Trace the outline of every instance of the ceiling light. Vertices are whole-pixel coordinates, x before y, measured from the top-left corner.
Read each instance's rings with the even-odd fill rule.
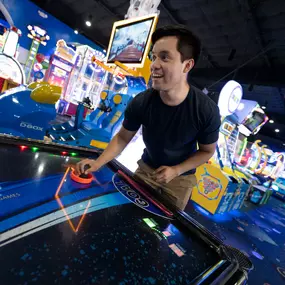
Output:
[[[281,131],[279,129],[275,129],[275,132],[278,133]]]
[[[269,120],[269,123],[273,124],[274,122],[274,120]]]
[[[93,19],[92,15],[89,15],[85,23],[88,27],[91,27],[92,23],[92,19]]]
[[[74,33],[77,34],[79,33],[78,30],[74,30]]]
[[[104,48],[103,52],[106,53],[106,50]]]
[[[285,146],[285,143],[283,143],[283,146]]]
[[[266,109],[266,107],[264,106],[261,107],[262,109]]]

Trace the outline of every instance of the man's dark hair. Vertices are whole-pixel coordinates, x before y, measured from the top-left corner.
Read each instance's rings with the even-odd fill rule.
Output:
[[[193,58],[196,64],[198,60],[200,54],[201,48],[201,44],[200,39],[184,26],[177,26],[169,25],[171,26],[166,26],[159,28],[153,33],[152,38],[152,43],[153,45],[160,39],[164,37],[173,36],[177,37],[178,41],[177,45],[177,49],[179,52],[181,56],[181,61],[184,62],[185,60]]]

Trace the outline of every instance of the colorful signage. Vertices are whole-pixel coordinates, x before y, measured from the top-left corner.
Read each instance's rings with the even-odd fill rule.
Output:
[[[75,64],[76,58],[77,56],[76,51],[71,48],[67,46],[66,42],[62,39],[58,41],[56,46],[55,55],[69,62],[70,63]]]
[[[227,116],[232,114],[235,112],[239,105],[243,95],[243,91],[241,85],[237,82],[233,80],[231,80],[225,84],[220,93],[218,104],[220,111],[221,116]]]

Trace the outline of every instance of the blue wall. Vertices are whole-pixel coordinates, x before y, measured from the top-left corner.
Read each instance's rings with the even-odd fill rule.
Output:
[[[91,41],[80,34],[76,35],[72,29],[48,13],[47,13],[41,9],[33,3],[28,0],[0,0],[4,5],[9,12],[14,22],[14,25],[22,31],[22,35],[19,41],[20,46],[24,48],[29,50],[31,45],[31,40],[27,36],[28,32],[27,25],[37,25],[43,29],[47,30],[50,39],[45,47],[42,44],[38,52],[46,55],[50,54],[51,49],[55,47],[56,43],[59,39],[63,39],[67,42],[75,42],[88,45],[93,48],[102,51],[104,50]],[[47,17],[41,17],[39,11],[46,15]]]

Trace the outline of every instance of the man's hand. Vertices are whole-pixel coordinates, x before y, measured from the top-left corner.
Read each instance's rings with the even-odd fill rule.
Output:
[[[162,166],[160,167],[154,171],[153,176],[154,180],[159,183],[168,183],[172,180],[180,175],[177,167],[173,166],[172,167],[168,166]]]
[[[78,175],[91,173],[96,171],[101,167],[96,160],[86,159],[84,159],[76,164],[75,169],[75,170]],[[91,167],[86,170],[85,171],[85,166],[88,165]]]

